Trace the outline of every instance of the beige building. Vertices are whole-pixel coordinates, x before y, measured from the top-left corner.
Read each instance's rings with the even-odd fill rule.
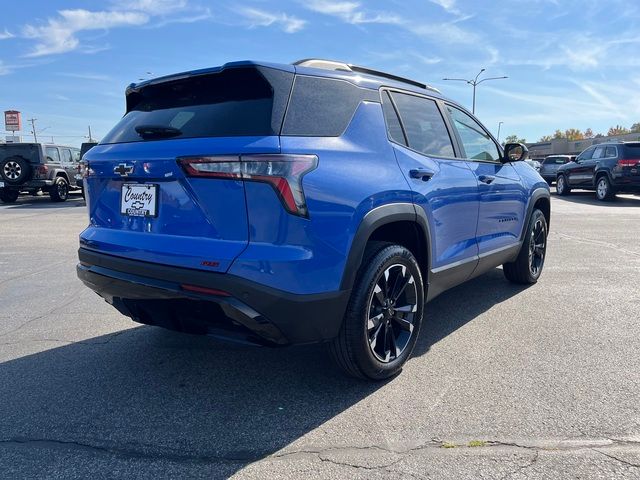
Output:
[[[613,141],[640,141],[640,133],[632,133],[628,134],[608,137],[604,137],[579,140],[555,139],[548,142],[526,143],[529,150],[529,157],[533,159],[542,159],[549,155],[557,154],[576,155],[580,153],[591,145]]]

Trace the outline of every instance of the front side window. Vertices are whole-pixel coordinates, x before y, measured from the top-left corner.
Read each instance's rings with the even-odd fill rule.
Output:
[[[500,160],[500,153],[497,146],[490,136],[479,123],[466,113],[447,104],[447,108],[464,147],[466,158],[473,160],[486,161],[492,161],[496,162]]]
[[[579,155],[576,160],[579,162],[580,161],[582,161],[587,160],[592,158],[593,153],[595,149],[593,148],[589,148]]]
[[[51,162],[60,163],[60,155],[58,149],[54,147],[47,147],[46,150],[46,154],[47,160]]]
[[[410,148],[424,154],[442,157],[455,157],[452,142],[441,114],[435,101],[427,98],[394,92],[391,95],[398,109]]]

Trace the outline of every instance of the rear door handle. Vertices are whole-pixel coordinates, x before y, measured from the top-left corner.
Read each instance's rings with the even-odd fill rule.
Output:
[[[417,168],[415,169],[411,169],[409,173],[411,178],[418,179],[420,179],[424,181],[428,181],[434,174],[435,172],[426,168]]]
[[[491,184],[495,179],[495,177],[494,176],[486,175],[482,175],[478,177],[478,179],[479,181],[486,184]]]

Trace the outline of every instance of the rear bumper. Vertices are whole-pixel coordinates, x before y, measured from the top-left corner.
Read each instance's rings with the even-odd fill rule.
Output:
[[[350,293],[345,291],[306,295],[298,295],[274,289],[228,274],[208,272],[131,260],[100,253],[80,247],[77,271],[79,279],[122,313],[141,323],[156,325],[175,330],[233,338],[262,344],[281,345],[310,343],[326,341],[336,337],[340,328]],[[185,290],[184,285],[222,291],[219,295]]]

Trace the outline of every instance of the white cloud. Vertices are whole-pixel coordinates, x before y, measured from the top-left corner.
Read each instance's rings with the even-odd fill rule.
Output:
[[[289,15],[285,13],[273,13],[254,8],[247,7],[236,10],[237,12],[243,16],[247,20],[249,28],[275,26],[279,26],[285,33],[294,33],[303,29],[307,22],[294,16]]]
[[[11,67],[7,66],[4,62],[0,60],[0,76],[6,75],[13,72],[11,71],[13,71]]]
[[[117,0],[112,3],[119,10],[143,12],[153,16],[164,15],[186,9],[188,5],[187,0]]]
[[[387,12],[365,12],[359,2],[351,2],[349,1],[337,2],[329,0],[307,0],[304,4],[306,8],[319,13],[337,17],[347,23],[356,25],[361,24],[373,23],[401,25],[406,21],[397,15]]]
[[[10,32],[9,32],[5,27],[4,32],[0,32],[0,40],[9,39],[9,38],[13,38],[15,35]]]
[[[100,74],[84,73],[74,73],[62,72],[57,75],[73,78],[76,78],[84,80],[101,81],[111,81],[111,77],[104,75]]]
[[[447,12],[455,15],[459,15],[460,13],[456,6],[456,0],[429,0],[433,3],[440,6],[441,7]]]
[[[33,49],[27,56],[32,57],[69,52],[76,49],[80,46],[80,41],[76,34],[83,31],[104,30],[116,27],[143,25],[149,21],[149,16],[141,12],[97,11],[90,11],[82,9],[58,11],[59,16],[48,20],[47,24],[40,26],[26,25],[23,29],[23,36],[38,41]]]

